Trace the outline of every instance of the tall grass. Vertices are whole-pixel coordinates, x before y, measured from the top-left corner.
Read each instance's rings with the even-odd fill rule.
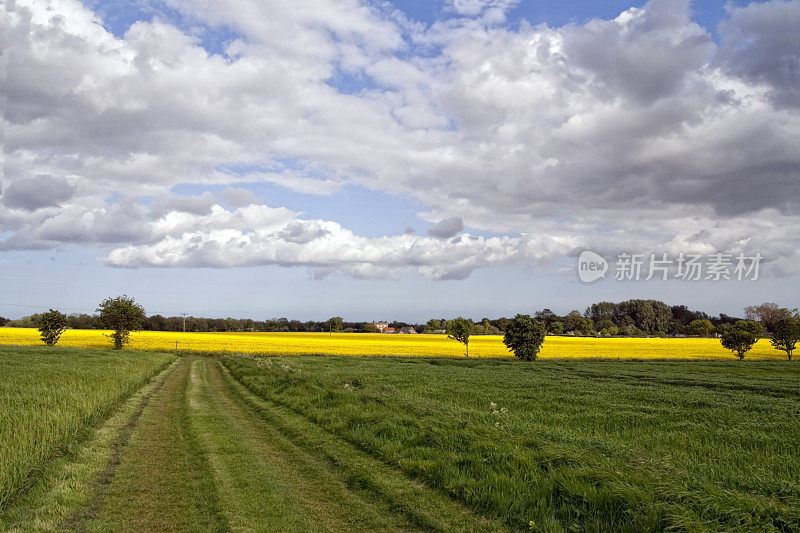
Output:
[[[118,403],[138,389],[144,382],[172,359],[171,355],[136,352],[112,352],[54,348],[0,347],[0,510],[37,481],[37,476],[53,456],[70,454],[85,435],[87,428],[106,416]]]
[[[709,530],[800,530],[800,366],[790,362],[686,361],[625,362],[588,360],[541,361],[530,363],[493,360],[463,361],[448,359],[259,358],[230,357],[223,360],[233,376],[259,396],[289,408],[385,462],[451,495],[479,513],[500,518],[513,527],[526,529],[650,531],[668,529]]]

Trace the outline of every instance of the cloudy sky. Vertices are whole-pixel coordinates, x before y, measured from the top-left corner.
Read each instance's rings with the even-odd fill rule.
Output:
[[[800,1],[741,1],[373,0],[6,0],[2,15],[3,109],[3,172],[0,178],[0,316],[15,317],[37,310],[19,305],[57,306],[65,310],[92,310],[102,298],[124,292],[137,298],[149,313],[268,317],[424,320],[432,316],[499,316],[548,308],[565,313],[598,300],[651,297],[713,312],[740,313],[743,306],[768,300],[796,308],[800,300]],[[613,272],[591,285],[578,281],[576,255],[588,248],[612,260],[621,253],[764,255],[758,281],[616,281]]]

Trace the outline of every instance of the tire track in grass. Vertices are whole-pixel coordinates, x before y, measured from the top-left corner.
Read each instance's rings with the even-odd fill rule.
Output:
[[[175,369],[167,378],[158,394],[153,397],[141,415],[116,469],[113,479],[102,497],[102,503],[96,513],[82,524],[80,530],[106,532],[110,531],[185,532],[229,531],[228,526],[220,510],[210,470],[201,445],[190,424],[187,391],[190,365],[194,358],[182,358]]]
[[[279,404],[256,396],[243,384],[236,380],[220,362],[216,361],[209,371],[214,380],[221,379],[229,394],[250,413],[251,418],[259,419],[268,426],[269,430],[328,468],[353,492],[357,493],[396,514],[403,516],[413,524],[414,529],[436,531],[503,531],[508,528],[499,521],[486,518],[476,514],[452,499],[367,454],[335,435],[320,427],[305,417]]]
[[[44,480],[31,491],[15,506],[9,509],[0,520],[0,530],[18,531],[76,530],[87,515],[86,510],[108,484],[103,484],[103,479],[110,479],[106,475],[122,448],[126,445],[133,427],[150,399],[161,387],[169,374],[174,370],[176,362],[166,364],[146,383],[126,400],[109,418],[93,431],[92,436],[80,446],[72,458],[58,458],[52,463]]]
[[[217,360],[199,359],[192,363],[190,398],[193,420],[207,449],[223,509],[232,530],[237,531],[387,531],[412,529],[412,524],[401,514],[395,513],[382,502],[371,501],[349,490],[345,482],[326,465],[293,444],[271,426],[252,414],[231,392],[221,375]]]
[[[143,396],[130,419],[121,427],[116,439],[111,444],[111,456],[107,465],[98,475],[94,485],[94,496],[84,510],[72,517],[64,523],[64,528],[72,530],[82,530],[85,521],[97,515],[101,507],[106,491],[114,479],[123,456],[141,416],[153,396],[158,394],[166,381],[175,369],[174,365],[169,372],[163,377],[149,393]]]

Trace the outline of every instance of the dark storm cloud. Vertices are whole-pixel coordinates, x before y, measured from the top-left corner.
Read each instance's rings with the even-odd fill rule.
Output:
[[[293,221],[277,234],[278,236],[285,241],[298,244],[304,244],[326,236],[329,232],[316,221]]]
[[[713,49],[712,37],[702,28],[690,21],[688,9],[688,0],[667,0],[649,4],[646,10],[634,10],[623,22],[594,20],[585,25],[568,27],[564,33],[564,52],[574,66],[587,69],[599,84],[598,88],[608,99],[621,95],[638,103],[647,105],[663,97],[673,95],[685,81],[686,76],[702,65]],[[623,23],[627,26],[624,31],[619,31]]]
[[[77,186],[64,178],[41,174],[34,177],[11,182],[7,187],[2,196],[3,204],[11,208],[33,211],[41,208],[57,206],[73,197]]]
[[[427,229],[427,234],[439,238],[447,239],[456,235],[464,229],[464,225],[463,220],[459,217],[449,217],[434,224]]]
[[[721,23],[719,29],[724,43],[719,53],[719,60],[729,72],[749,80],[768,84],[772,88],[771,95],[776,105],[783,107],[800,107],[800,2],[773,1],[762,4],[753,3],[745,7],[731,8],[730,19]]]
[[[163,198],[159,198],[154,201],[151,213],[151,218],[160,218],[168,213],[177,211],[197,215],[206,215],[210,213],[212,207],[217,203],[215,198],[211,193],[207,192],[199,196],[175,196]]]

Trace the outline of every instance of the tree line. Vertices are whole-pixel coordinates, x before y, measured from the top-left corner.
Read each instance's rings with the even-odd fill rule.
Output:
[[[548,334],[562,335],[612,337],[617,336],[634,337],[678,335],[705,336],[720,334],[724,326],[733,325],[741,319],[760,322],[768,333],[772,333],[776,321],[791,315],[791,311],[772,303],[746,307],[742,318],[721,314],[712,317],[704,312],[691,310],[685,305],[670,306],[658,300],[633,299],[621,302],[598,302],[587,307],[583,313],[575,309],[565,315],[559,315],[546,308],[531,314],[532,318],[543,323]],[[142,318],[141,329],[151,331],[222,332],[328,332],[331,328],[330,320],[320,321],[291,320],[285,317],[262,320],[231,318],[211,318],[188,316],[164,316],[156,314]],[[472,322],[472,335],[503,335],[513,319],[501,317],[495,319],[485,318]],[[393,321],[387,324],[396,331],[404,327],[413,327],[417,332],[445,333],[447,318],[432,318],[424,324]],[[66,314],[67,327],[71,329],[105,329],[99,314]],[[377,332],[373,322],[361,321],[352,322],[340,319],[335,330],[346,332]],[[41,314],[33,314],[17,320],[10,320],[0,317],[0,326],[36,328]]]
[[[190,332],[328,332],[330,328],[330,320],[322,321],[305,321],[277,318],[262,320],[227,318],[210,318],[187,316],[185,320],[185,331]],[[148,331],[164,331],[179,332],[184,331],[184,316],[164,316],[158,314],[144,317],[140,329]],[[98,315],[80,314],[65,315],[69,329],[104,329]],[[0,326],[35,328],[41,314],[34,314],[15,320],[0,318]],[[377,328],[370,322],[354,322],[342,321],[337,331],[350,332],[376,332]],[[414,327],[416,331],[422,331],[425,325],[394,321],[388,324],[396,330],[405,327]]]
[[[711,316],[701,311],[693,311],[684,305],[670,306],[662,301],[633,299],[617,303],[611,302],[598,302],[587,307],[583,313],[577,310],[571,311],[565,315],[559,315],[547,308],[535,312],[531,317],[544,324],[547,333],[554,335],[591,336],[612,337],[616,336],[635,337],[678,335],[706,336],[715,333],[717,329],[727,324],[734,324],[742,318],[722,314]],[[476,334],[503,334],[514,319],[502,317],[497,319],[484,318],[479,322],[473,322]],[[432,319],[425,324],[424,332],[432,332],[444,329],[447,319]],[[763,306],[753,306],[745,309],[755,309]],[[766,306],[774,306],[777,304],[762,304]]]

